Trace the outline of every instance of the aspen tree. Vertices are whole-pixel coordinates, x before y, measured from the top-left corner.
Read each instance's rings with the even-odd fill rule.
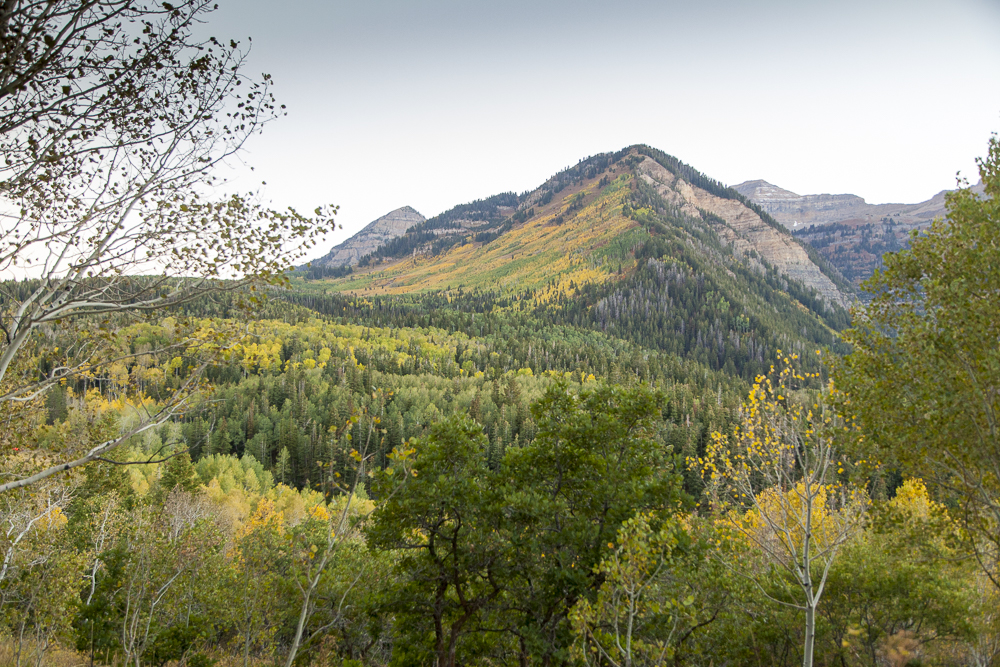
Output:
[[[843,546],[863,528],[869,501],[865,490],[851,485],[845,476],[847,466],[838,447],[841,432],[851,433],[853,428],[829,408],[824,395],[809,407],[795,403],[791,394],[797,384],[808,379],[796,369],[797,355],[779,356],[784,367],[768,376],[758,376],[743,407],[740,421],[731,434],[714,433],[704,455],[688,462],[705,478],[706,491],[724,534],[746,541],[787,574],[801,593],[792,600],[771,597],[758,582],[758,587],[775,602],[804,612],[803,667],[813,667],[817,608],[823,595],[831,566]],[[756,582],[756,572],[741,572]]]

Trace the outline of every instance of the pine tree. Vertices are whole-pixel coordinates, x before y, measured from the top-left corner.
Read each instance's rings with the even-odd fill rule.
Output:
[[[197,488],[199,481],[188,451],[185,450],[173,456],[163,465],[161,477],[159,483],[161,490],[165,494],[178,487],[187,492],[192,492]]]
[[[232,447],[232,441],[228,426],[228,420],[224,417],[218,427],[212,435],[210,447],[210,453],[215,454],[230,454]]]
[[[190,451],[196,459],[202,454],[209,454],[211,447],[208,441],[206,425],[204,419],[196,416],[193,420],[184,426],[183,430],[186,443]]]
[[[53,424],[57,421],[67,418],[68,412],[65,387],[57,386],[48,392],[46,399],[47,417],[47,424]]]
[[[97,461],[84,467],[84,480],[77,492],[74,501],[74,511],[85,506],[85,501],[92,497],[115,493],[130,506],[135,495],[126,466],[121,464],[128,460],[128,451],[124,449],[116,449],[109,453],[107,460]]]
[[[481,398],[480,393],[477,392],[470,406],[469,410],[469,414],[472,418],[478,422],[481,422]]]
[[[287,447],[283,447],[280,452],[276,463],[275,470],[276,475],[282,484],[287,484],[291,476],[291,471],[290,456]]]
[[[256,419],[255,410],[256,404],[255,399],[251,399],[248,408],[246,430],[246,440],[249,441],[253,439],[254,435],[256,435]]]

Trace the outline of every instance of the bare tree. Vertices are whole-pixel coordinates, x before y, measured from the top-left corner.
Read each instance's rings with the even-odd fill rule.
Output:
[[[209,0],[184,0],[175,4],[125,0],[5,0],[0,7],[0,202],[0,275],[20,280],[0,285],[0,408],[37,399],[53,385],[122,358],[109,353],[126,323],[220,291],[247,293],[261,283],[282,283],[285,271],[332,226],[335,207],[317,208],[314,217],[268,209],[257,195],[220,195],[213,169],[239,152],[247,139],[284,112],[274,102],[268,74],[255,81],[244,74],[247,52],[236,42],[194,36],[214,6]],[[40,469],[8,473],[0,492],[29,484],[66,469],[101,457],[125,439],[116,438],[93,449],[51,461]],[[226,342],[195,329],[180,332],[177,346],[207,364]],[[39,343],[83,332],[58,353],[48,346],[49,370],[40,378],[37,364],[16,364],[25,354],[37,355]],[[168,418],[198,384],[192,372],[193,381],[140,421],[138,430]],[[135,354],[126,344],[123,356]]]

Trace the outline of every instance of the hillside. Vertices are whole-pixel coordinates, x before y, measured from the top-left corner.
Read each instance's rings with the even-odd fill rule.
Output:
[[[845,296],[836,285],[808,255],[806,249],[784,230],[764,222],[761,214],[751,209],[739,200],[720,197],[688,183],[668,171],[647,156],[639,166],[642,179],[654,186],[663,199],[680,207],[681,211],[692,217],[702,217],[709,221],[713,229],[727,245],[731,244],[735,253],[745,255],[755,252],[765,261],[774,266],[783,274],[818,292],[827,302],[845,306],[847,302]]]
[[[848,280],[856,285],[868,278],[880,264],[883,253],[897,251],[907,246],[910,232],[927,228],[933,219],[945,216],[945,195],[950,191],[941,191],[926,201],[914,204],[869,204],[861,197],[850,194],[799,195],[762,180],[752,180],[732,187],[787,227],[798,238],[811,244]],[[982,192],[982,184],[973,187],[976,192]]]
[[[361,260],[351,275],[332,280],[299,282],[301,292],[288,298],[320,312],[383,327],[387,322],[465,330],[473,337],[483,331],[455,314],[478,313],[521,328],[517,336],[529,339],[551,325],[599,331],[647,349],[669,353],[746,380],[766,369],[777,349],[809,350],[837,345],[836,331],[846,325],[849,291],[836,271],[750,201],[670,156],[644,145],[592,157],[553,177],[533,191],[519,195],[508,193],[458,207],[417,225]],[[521,365],[533,363],[527,348],[506,350]]]
[[[548,203],[530,207],[530,218],[519,223],[507,218],[510,228],[498,234],[495,226],[486,231],[463,235],[458,231],[486,227],[490,220],[464,220],[459,227],[447,229],[436,236],[453,241],[450,247],[435,254],[433,246],[417,246],[409,256],[373,265],[336,284],[336,289],[387,294],[403,294],[433,290],[464,289],[498,289],[502,291],[536,290],[558,276],[561,282],[581,284],[606,280],[619,266],[608,258],[623,259],[624,241],[638,242],[649,236],[642,233],[638,223],[622,215],[622,208],[630,193],[629,176],[624,175],[600,189],[593,178],[566,189]],[[479,240],[486,235],[496,237],[486,242]],[[408,234],[402,240],[416,237]]]
[[[605,246],[633,243],[641,236],[642,219],[633,212],[647,205],[660,213],[669,211],[673,217],[707,224],[724,245],[732,245],[739,255],[755,254],[786,277],[801,282],[808,291],[814,289],[826,303],[846,306],[849,289],[836,272],[773,220],[741,196],[668,155],[645,146],[634,146],[612,154],[604,154],[582,160],[578,165],[554,176],[534,191],[520,195],[508,193],[460,206],[410,228],[404,234],[382,245],[359,262],[363,270],[335,289],[396,294],[463,286],[532,289],[557,277],[577,284],[604,281],[609,274],[608,256],[622,254]],[[653,186],[655,201],[644,202],[634,198],[640,181]]]

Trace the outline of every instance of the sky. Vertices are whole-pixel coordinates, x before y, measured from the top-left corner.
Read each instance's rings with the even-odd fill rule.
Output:
[[[985,155],[990,133],[1000,131],[1000,0],[871,0],[738,2],[734,0],[423,0],[222,0],[203,28],[221,39],[253,40],[247,71],[271,73],[276,97],[288,112],[251,141],[241,159],[222,172],[236,191],[263,188],[264,197],[277,207],[309,211],[321,204],[337,204],[343,229],[325,241],[324,252],[388,211],[409,204],[428,218],[461,203],[503,192],[532,190],[556,172],[588,156],[638,143],[653,145],[728,185],[759,178],[800,194],[852,193],[872,203],[916,203],[955,186],[956,171],[977,182],[975,157]]]

